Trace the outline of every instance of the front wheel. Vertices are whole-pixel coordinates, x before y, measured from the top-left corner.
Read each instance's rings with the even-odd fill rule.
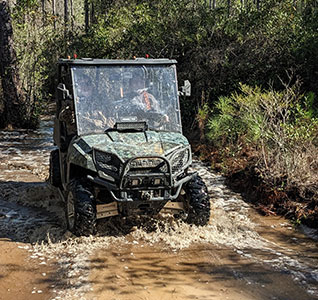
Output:
[[[96,232],[96,209],[95,198],[90,190],[89,185],[79,180],[75,180],[71,181],[68,187],[66,202],[66,214],[67,226],[69,230],[73,233],[78,236],[85,236],[94,235]]]
[[[188,200],[188,215],[186,221],[187,223],[194,224],[200,226],[204,226],[209,222],[210,216],[210,202],[206,185],[200,176],[196,175],[186,184],[185,188],[186,196]]]

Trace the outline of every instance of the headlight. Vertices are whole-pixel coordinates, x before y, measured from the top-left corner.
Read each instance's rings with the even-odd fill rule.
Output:
[[[97,170],[114,177],[118,177],[121,171],[122,164],[121,163],[118,157],[112,154],[107,153],[94,149],[93,150],[93,159]]]
[[[178,173],[178,172],[182,171],[189,161],[190,157],[190,151],[187,147],[187,149],[183,149],[175,154],[173,156],[171,160],[172,172],[173,175]]]

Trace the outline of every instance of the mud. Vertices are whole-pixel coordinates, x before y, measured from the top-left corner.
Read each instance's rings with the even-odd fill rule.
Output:
[[[162,249],[157,246],[153,247],[145,246],[142,250],[133,244],[125,247],[114,248],[107,250],[100,250],[92,260],[90,280],[93,284],[94,290],[88,295],[88,299],[224,299],[304,299],[304,294],[300,287],[290,285],[290,277],[286,274],[273,270],[268,266],[263,266],[251,261],[242,259],[230,249],[211,245],[192,246],[185,250],[174,252]]]
[[[21,291],[16,290],[15,277],[0,276],[0,286],[15,291],[15,299],[28,299],[27,295],[42,297],[33,299],[164,299],[168,297],[172,299],[318,299],[318,261],[316,233],[304,227],[303,232],[296,230],[284,219],[259,216],[239,194],[234,193],[225,186],[223,177],[214,173],[206,166],[196,161],[193,167],[206,181],[211,199],[211,221],[207,227],[190,226],[167,215],[161,215],[154,219],[137,219],[133,225],[115,219],[101,220],[98,225],[99,233],[96,237],[75,237],[65,230],[64,209],[56,191],[47,184],[49,151],[53,148],[51,137],[51,120],[46,120],[37,132],[0,132],[1,151],[0,156],[0,247],[9,247],[17,258],[15,270],[30,270],[26,273],[17,273],[22,284]],[[0,288],[0,299],[11,299],[6,291]],[[6,258],[10,258],[6,251],[0,264],[0,268],[4,268]],[[39,280],[36,285],[30,278]],[[34,292],[34,287],[44,293]],[[45,279],[41,278],[42,272],[46,274]],[[305,230],[311,237],[304,235]]]
[[[0,260],[0,299],[3,300],[30,299],[39,300],[46,299],[50,299],[52,295],[49,280],[52,270],[49,266],[38,263],[33,263],[30,258],[30,247],[22,243],[13,243],[8,240],[0,239],[0,249],[1,253]]]

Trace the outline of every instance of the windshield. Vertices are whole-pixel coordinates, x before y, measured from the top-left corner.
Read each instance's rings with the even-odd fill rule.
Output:
[[[81,135],[91,133],[100,133],[114,126],[116,122],[130,122],[145,121],[150,129],[166,131],[170,131],[181,132],[181,123],[177,89],[176,70],[175,65],[102,65],[88,66],[72,66],[73,86],[74,90],[76,119],[78,134]]]

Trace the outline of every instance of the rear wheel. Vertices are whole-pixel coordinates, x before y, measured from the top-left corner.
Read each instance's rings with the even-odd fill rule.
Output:
[[[210,202],[208,194],[206,185],[200,176],[196,175],[191,181],[189,181],[185,187],[185,191],[187,196],[188,202],[188,214],[186,222],[197,225],[202,226],[206,225],[209,221],[210,215]]]
[[[96,207],[95,200],[94,196],[90,190],[89,185],[80,180],[75,179],[69,184],[68,189],[66,201],[66,214],[67,226],[69,230],[73,233],[78,236],[85,236],[94,235],[96,232]]]

